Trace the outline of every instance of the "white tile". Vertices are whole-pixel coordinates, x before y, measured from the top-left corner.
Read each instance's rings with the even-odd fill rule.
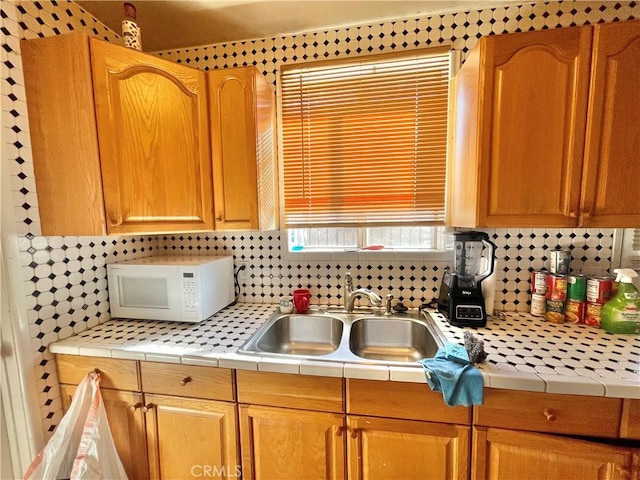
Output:
[[[111,357],[111,348],[105,347],[91,346],[93,347],[79,346],[79,354],[84,356],[105,357]]]
[[[258,365],[258,371],[267,372],[293,374],[300,374],[300,366],[303,360],[293,359],[277,359],[266,357],[262,357]]]
[[[342,363],[330,362],[310,361],[304,360],[300,366],[300,374],[307,375],[321,376],[334,377],[338,377],[342,378],[343,376],[344,365]]]
[[[49,345],[48,348],[49,352],[57,354],[63,354],[80,355],[80,346],[76,344],[66,344],[62,342],[57,342]]]
[[[219,361],[220,353],[215,353],[207,352],[209,353],[198,354],[198,353],[183,355],[181,358],[181,363],[189,365],[194,365],[215,367],[219,367]]]
[[[389,367],[385,366],[353,364],[346,363],[344,366],[344,378],[353,378],[369,380],[382,380],[386,381],[389,380]]]
[[[581,395],[605,396],[605,388],[603,384],[593,379],[584,377],[541,374],[537,374],[546,382],[546,393]]]
[[[125,349],[115,348],[111,350],[112,358],[122,359],[135,360],[145,360],[146,358],[144,352],[136,352]]]
[[[604,381],[605,389],[605,396],[619,398],[629,398],[640,399],[640,382],[620,379],[607,379]]]
[[[151,353],[145,353],[145,360],[147,361],[165,363],[181,363],[181,356],[178,355],[166,354],[150,352]]]
[[[403,382],[420,383],[426,383],[426,379],[423,366],[413,367],[407,367],[389,366],[389,377],[391,381]]]
[[[480,366],[480,370],[489,376],[491,388],[496,388],[544,392],[546,387],[545,382],[537,375],[498,369],[494,365],[485,363]]]
[[[218,365],[222,368],[226,368],[248,370],[257,371],[260,358],[258,357],[243,356],[239,354],[233,353],[224,353],[219,359]]]

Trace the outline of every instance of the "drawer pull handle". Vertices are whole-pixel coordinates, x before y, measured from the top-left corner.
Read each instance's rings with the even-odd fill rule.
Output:
[[[192,381],[192,378],[189,376],[188,376],[179,381],[181,386],[185,386],[190,382]]]
[[[134,412],[136,410],[139,408],[140,408],[144,405],[140,402],[134,404],[129,407],[130,411]]]
[[[343,434],[344,428],[341,426],[337,428],[336,435],[338,436],[342,436]]]
[[[357,429],[353,429],[351,435],[352,438],[357,438],[359,433],[359,430]]]
[[[146,405],[143,408],[143,412],[146,413],[155,408],[155,405],[151,403]]]
[[[546,418],[547,421],[552,422],[556,420],[556,416],[550,409],[546,408],[542,412]]]
[[[569,217],[571,218],[575,218],[579,217],[580,213],[577,209],[576,211],[572,211],[569,213]]]

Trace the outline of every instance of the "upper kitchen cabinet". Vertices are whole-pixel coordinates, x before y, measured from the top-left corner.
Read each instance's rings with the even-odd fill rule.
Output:
[[[450,163],[448,223],[453,226],[476,227],[542,226],[551,227],[599,226],[618,227],[640,224],[640,192],[634,186],[637,180],[631,172],[638,171],[640,154],[640,114],[627,106],[640,103],[640,94],[633,81],[640,65],[640,21],[483,37],[472,51],[456,78],[454,139]]]
[[[76,34],[23,41],[22,47],[36,182],[43,235],[92,235],[213,230],[211,162],[205,76],[203,72],[81,35]]]
[[[587,227],[638,227],[640,223],[640,20],[597,25],[594,29],[593,56],[585,153],[580,211],[581,215],[581,225]]]
[[[275,99],[274,92],[261,73],[254,66],[207,71],[211,116],[211,142],[212,146],[215,224],[216,230],[270,230],[278,228],[277,168],[275,134]]]

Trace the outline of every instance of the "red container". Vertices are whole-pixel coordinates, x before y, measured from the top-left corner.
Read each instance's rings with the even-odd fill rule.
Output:
[[[565,305],[565,318],[568,323],[581,324],[585,323],[585,314],[586,302],[568,299]]]
[[[546,298],[550,300],[555,300],[562,301],[566,300],[567,286],[567,280],[565,275],[551,274],[547,274],[546,285]]]
[[[545,271],[532,271],[531,274],[531,291],[532,295],[546,295],[546,290],[547,272]]]
[[[600,327],[601,319],[601,313],[603,305],[598,303],[586,302],[585,313],[585,324],[591,326]]]
[[[608,277],[594,277],[587,279],[586,294],[586,301],[591,303],[604,304],[611,298],[612,288],[612,279]]]

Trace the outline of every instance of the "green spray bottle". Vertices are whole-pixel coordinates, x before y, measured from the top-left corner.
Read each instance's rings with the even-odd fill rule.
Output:
[[[618,291],[615,297],[610,300],[603,306],[601,316],[601,327],[606,331],[613,334],[640,334],[640,294],[637,288],[633,285],[632,279],[638,275],[633,269],[617,269],[613,271],[617,274],[616,280],[619,284]]]

